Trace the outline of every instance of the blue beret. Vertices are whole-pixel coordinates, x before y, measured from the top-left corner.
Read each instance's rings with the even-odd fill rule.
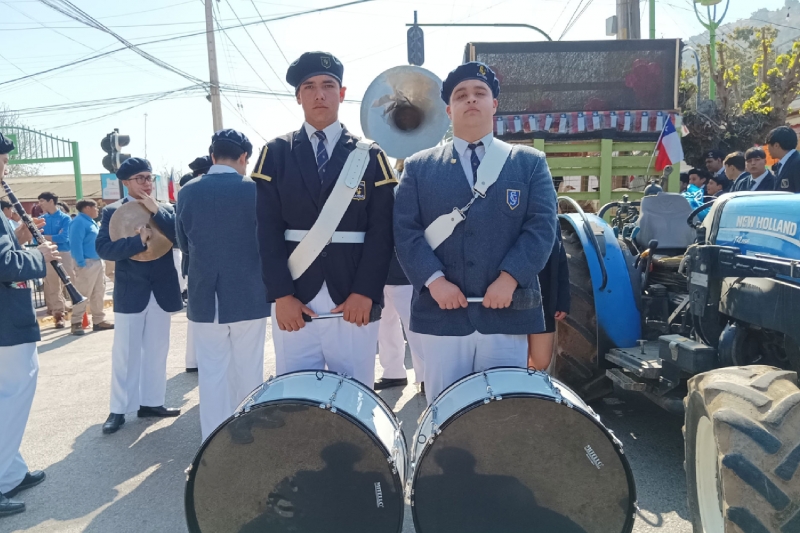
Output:
[[[205,174],[210,168],[213,164],[211,160],[210,156],[203,156],[195,159],[188,165],[191,170],[195,173],[200,173]]]
[[[441,96],[445,103],[449,105],[452,93],[457,85],[463,81],[475,79],[484,82],[492,92],[493,98],[497,98],[500,93],[500,84],[491,68],[483,63],[479,62],[470,62],[460,65],[449,73],[442,86]]]
[[[2,133],[0,133],[0,155],[7,154],[14,150],[15,146],[12,141],[4,137]]]
[[[286,81],[295,88],[296,94],[301,84],[308,79],[314,76],[321,75],[328,75],[336,79],[341,86],[342,82],[344,66],[334,55],[324,52],[307,52],[302,55],[289,66],[286,77]]]
[[[249,158],[253,152],[253,147],[250,141],[244,134],[232,129],[224,129],[216,132],[212,138],[212,151],[214,145],[219,142],[226,142],[234,144],[246,152]]]
[[[127,180],[138,173],[145,172],[152,172],[152,168],[150,163],[147,159],[132,157],[123,162],[116,173],[117,178],[121,180]]]

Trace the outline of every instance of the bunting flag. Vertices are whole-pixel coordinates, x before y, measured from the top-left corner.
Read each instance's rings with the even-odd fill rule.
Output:
[[[576,134],[613,129],[630,133],[655,133],[663,130],[667,121],[672,121],[673,127],[680,122],[680,115],[674,112],[659,110],[646,111],[605,111],[558,113],[554,114],[546,113],[511,115],[501,115],[495,117],[494,131],[495,135],[525,134],[539,132],[546,132],[560,134]],[[685,127],[681,126],[681,132],[686,135]]]

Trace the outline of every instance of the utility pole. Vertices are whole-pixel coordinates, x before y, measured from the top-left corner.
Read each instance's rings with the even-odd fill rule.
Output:
[[[656,39],[656,8],[655,0],[649,0],[649,39]]]
[[[617,39],[641,39],[640,19],[639,4],[638,0],[617,0],[617,12],[618,26]]]
[[[223,129],[222,113],[220,96],[219,81],[216,56],[213,13],[213,0],[205,0],[206,32],[207,36],[210,82],[210,96],[212,107],[212,113],[213,127],[215,132]]]

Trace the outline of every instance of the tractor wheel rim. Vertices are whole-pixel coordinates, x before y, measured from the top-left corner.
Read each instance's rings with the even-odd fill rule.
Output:
[[[698,503],[703,533],[724,533],[724,520],[722,512],[719,488],[718,453],[713,430],[713,424],[706,415],[699,419],[696,435],[695,464],[696,487],[698,498]]]

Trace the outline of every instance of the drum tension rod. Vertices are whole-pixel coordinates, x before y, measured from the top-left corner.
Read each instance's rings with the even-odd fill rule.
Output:
[[[501,401],[503,397],[499,395],[495,396],[492,388],[489,382],[488,376],[484,371],[482,374],[486,384],[487,397],[484,400],[484,404],[488,404],[493,400]]]

